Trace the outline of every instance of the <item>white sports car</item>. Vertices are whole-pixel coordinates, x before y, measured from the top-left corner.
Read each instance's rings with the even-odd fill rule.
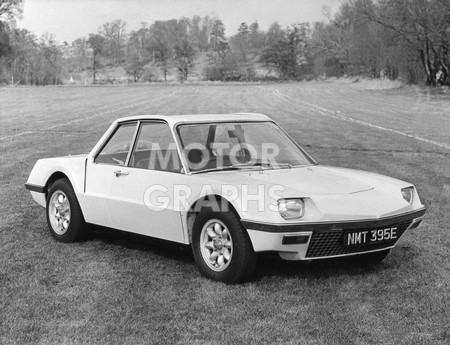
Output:
[[[259,114],[229,114],[221,115],[158,116],[152,115],[116,119],[89,154],[37,160],[26,184],[36,202],[47,209],[47,222],[53,237],[60,242],[70,242],[82,239],[88,228],[86,224],[93,224],[191,245],[197,266],[202,274],[212,279],[232,283],[246,280],[255,268],[257,252],[276,252],[285,260],[304,260],[356,256],[365,261],[376,262],[383,259],[407,230],[417,227],[422,220],[426,210],[413,185],[396,179],[368,172],[319,165],[270,118]]]

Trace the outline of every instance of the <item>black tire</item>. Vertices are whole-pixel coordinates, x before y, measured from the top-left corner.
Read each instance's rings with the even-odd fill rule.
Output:
[[[197,217],[194,223],[192,242],[192,247],[195,260],[198,268],[201,274],[213,280],[219,281],[231,284],[242,282],[250,278],[255,268],[257,258],[248,235],[235,212],[231,211],[223,212],[215,212],[209,208],[204,208]],[[217,231],[223,235],[216,235],[215,241],[207,242],[208,239],[213,239],[208,234],[208,229],[214,229],[218,226],[222,229]],[[207,259],[209,254],[211,258],[215,252],[218,255],[217,260],[212,261]],[[214,247],[211,251],[207,247],[207,243],[211,243]],[[226,251],[230,253],[229,260],[226,259]],[[223,256],[221,263],[220,256]],[[224,265],[220,265],[223,261]]]
[[[350,257],[350,262],[357,265],[364,266],[371,265],[375,265],[381,263],[387,256],[390,252],[390,248],[386,250],[370,253]]]
[[[48,191],[47,198],[46,211],[47,223],[53,238],[60,242],[69,243],[78,241],[83,239],[86,234],[87,228],[81,209],[71,184],[69,180],[65,178],[56,181],[51,185]]]

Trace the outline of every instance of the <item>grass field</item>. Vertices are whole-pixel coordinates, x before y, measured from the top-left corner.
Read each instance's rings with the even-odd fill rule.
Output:
[[[393,90],[361,90],[356,85],[340,82],[313,82],[309,83],[230,85],[211,84],[84,87],[0,88],[0,344],[7,344],[391,344],[450,344],[450,92],[407,87]],[[341,261],[305,263],[283,261],[274,256],[262,255],[259,259],[255,279],[243,285],[229,286],[202,278],[196,268],[189,248],[116,232],[98,231],[87,242],[61,245],[52,239],[46,225],[44,209],[34,203],[24,185],[35,161],[40,158],[88,152],[115,118],[136,114],[227,113],[229,112],[262,112],[274,118],[321,163],[373,171],[413,182],[428,208],[426,219],[418,229],[406,233],[393,252],[379,265],[364,268]]]

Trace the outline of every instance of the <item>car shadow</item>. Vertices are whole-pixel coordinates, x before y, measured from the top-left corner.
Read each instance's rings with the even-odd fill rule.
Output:
[[[308,279],[321,279],[329,277],[341,276],[345,275],[350,276],[362,276],[385,271],[401,265],[401,262],[414,260],[413,259],[417,251],[413,248],[400,246],[395,248],[381,263],[372,264],[360,262],[357,257],[339,258],[308,261],[287,261],[280,258],[277,253],[259,253],[256,269],[249,281],[251,283],[257,283],[261,280],[268,277]],[[118,230],[96,226],[93,225],[88,240],[96,240],[108,244],[149,253],[153,254],[165,259],[177,261],[184,264],[191,265],[195,269],[195,262],[190,245],[182,244]]]
[[[255,279],[258,280],[264,277],[294,277],[311,279],[344,275],[363,275],[370,271],[379,271],[387,268],[383,263],[375,265],[368,264],[364,266],[346,258],[342,258],[326,259],[310,261],[290,261],[282,260],[276,253],[268,254],[263,254],[259,255]]]
[[[420,255],[419,249],[407,246],[396,246],[384,260],[378,263],[370,263],[360,260],[358,256],[343,257],[339,258],[304,261],[287,261],[282,259],[275,253],[261,253],[258,258],[258,263],[254,280],[258,280],[264,277],[289,277],[308,278],[312,279],[317,278],[341,276],[343,275],[350,276],[362,276],[391,270],[401,266],[406,262],[412,262],[416,256]]]
[[[115,229],[91,225],[91,230],[88,236],[87,240],[90,241],[96,240],[106,244],[124,247],[125,248],[154,254],[170,260],[176,260],[184,262],[190,262],[195,265],[193,254],[190,246],[182,244],[142,235],[123,231]]]

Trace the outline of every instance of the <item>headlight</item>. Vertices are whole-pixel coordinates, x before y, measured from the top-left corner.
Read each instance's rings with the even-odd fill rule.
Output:
[[[304,202],[302,199],[279,199],[278,202],[278,209],[281,216],[286,220],[295,219],[301,218],[304,214],[305,209]]]
[[[413,199],[414,191],[414,187],[406,187],[401,190],[402,195],[405,201],[409,202],[407,203],[412,203]]]

